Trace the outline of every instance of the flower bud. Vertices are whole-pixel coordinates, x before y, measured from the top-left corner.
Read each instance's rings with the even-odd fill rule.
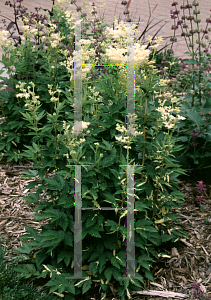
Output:
[[[200,10],[195,9],[193,13],[193,14],[198,15],[196,14],[200,14]]]
[[[194,0],[192,4],[192,5],[196,7],[197,6],[199,6],[199,2],[197,2]]]

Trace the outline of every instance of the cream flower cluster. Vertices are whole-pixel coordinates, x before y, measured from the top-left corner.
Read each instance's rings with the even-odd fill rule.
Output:
[[[14,47],[14,45],[12,39],[9,39],[8,36],[8,31],[4,30],[0,30],[0,48],[1,46],[4,50],[7,47],[9,47],[9,49],[13,49]]]
[[[118,24],[117,18],[115,16],[114,24],[115,24],[117,29],[115,30],[109,27],[106,29],[110,37],[110,38],[114,38],[117,42],[121,44],[122,47],[127,48],[127,24],[123,24],[125,23],[122,21]],[[134,41],[137,37],[138,39],[139,34],[140,34],[137,29],[134,29]]]
[[[65,120],[64,122],[63,120],[63,128],[65,131],[64,133],[66,141],[67,141],[66,144],[67,146],[70,150],[70,155],[76,159],[77,152],[73,149],[77,146],[82,146],[82,144],[86,141],[84,138],[80,138],[80,140],[78,141],[76,141],[77,137],[70,136],[69,131],[70,125],[67,125]],[[80,129],[81,127],[82,129],[82,130],[87,128],[90,123],[88,122],[80,122],[76,121],[72,129],[72,134],[74,133],[78,134]],[[69,160],[69,155],[68,153],[63,156],[66,156]],[[89,129],[86,133],[90,133]]]
[[[89,85],[88,88],[91,92],[93,95],[94,96],[90,96],[88,97],[92,100],[94,100],[94,102],[98,101],[99,102],[103,102],[103,97],[99,95],[99,92],[95,92],[95,87],[91,88]]]
[[[167,129],[171,129],[174,128],[175,125],[178,120],[185,120],[186,118],[180,115],[179,116],[180,109],[179,107],[165,106],[164,105],[167,100],[165,99],[162,103],[161,100],[158,101],[160,106],[156,110],[161,113],[161,119],[163,124]],[[175,101],[176,103],[175,97],[173,97],[172,101],[172,105]],[[176,118],[173,114],[174,111],[176,114]]]
[[[125,47],[121,47],[125,45],[116,44],[114,49],[114,46],[109,46],[107,47],[105,55],[108,57],[112,64],[128,65],[127,64],[127,46]],[[140,67],[142,65],[148,61],[149,53],[150,55],[150,50],[146,49],[147,46],[145,44],[144,46],[139,43],[135,43],[134,46],[134,58],[135,68],[137,71]],[[117,37],[118,33],[119,35],[121,31],[118,30],[116,34]],[[127,38],[126,36],[126,40],[127,42]]]
[[[71,133],[74,134],[72,133],[77,134],[78,134],[81,127],[82,129],[82,130],[87,128],[90,123],[88,122],[82,122],[84,121],[80,122],[76,121],[74,127],[73,125],[73,129]]]
[[[21,41],[24,42],[27,40],[31,40],[32,37],[37,35],[38,33],[38,29],[36,28],[32,28],[31,26],[27,25],[23,25],[21,31],[22,29],[23,35],[21,37]],[[23,21],[20,17],[19,20],[22,24],[25,22],[27,23],[30,20],[24,16],[23,19]],[[41,22],[40,20],[38,24],[35,20],[35,22],[40,29],[43,25],[42,26]]]
[[[120,136],[121,137],[115,137],[116,140],[122,143],[128,143],[128,146],[122,146],[127,149],[131,149],[131,146],[130,148],[129,144],[132,139],[133,138],[128,136],[124,137]],[[121,127],[119,123],[117,123],[116,126],[116,130],[120,132],[125,133],[127,132],[126,127],[122,125]],[[142,132],[138,132],[133,129],[135,128],[132,128],[132,135],[136,136],[137,135],[141,135],[144,133]]]
[[[52,96],[50,100],[53,102],[59,101],[59,98],[57,98],[53,95],[57,92],[60,94],[62,91],[61,90],[57,88],[56,91],[52,92],[52,89],[53,85],[49,85],[48,83],[48,86],[49,90],[48,90],[50,95]]]
[[[27,87],[28,91],[28,93],[24,87],[27,84],[24,82],[18,82],[20,83],[16,85],[16,88],[18,88],[23,92],[15,95],[17,96],[15,97],[20,98],[18,97],[23,98],[23,96],[26,100],[26,104],[24,105],[29,107],[29,109],[34,109],[34,106],[37,105],[39,106],[41,101],[37,100],[39,97],[40,96],[35,96],[34,90],[35,84],[33,82],[29,82],[29,84],[31,84],[33,88],[33,93],[30,89],[32,88],[29,86]],[[32,99],[28,99],[30,98],[31,95],[32,97]]]
[[[86,78],[87,73],[89,73],[93,66],[91,63],[87,64],[86,62],[89,60],[90,54],[90,50],[88,50],[92,41],[90,40],[81,39],[81,56],[82,74],[82,80]],[[60,63],[61,66],[65,66],[68,72],[73,75],[72,76],[71,79],[73,79],[74,71],[74,62],[78,56],[80,54],[74,50],[74,56],[72,57],[67,57],[68,53],[68,50],[59,50],[65,57],[65,61]]]

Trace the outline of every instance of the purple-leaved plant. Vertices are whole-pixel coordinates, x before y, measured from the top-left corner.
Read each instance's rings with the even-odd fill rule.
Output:
[[[203,181],[203,180],[199,181],[196,182],[198,182],[196,186],[197,190],[200,191],[206,191],[207,190],[206,186]]]
[[[177,9],[178,2],[173,0],[172,5],[175,9],[170,11],[171,17],[173,19],[174,23],[171,29],[174,30],[174,36],[170,39],[171,43],[172,41],[171,50],[174,42],[177,42],[177,39],[175,35],[175,31],[180,27],[182,32],[180,33],[185,39],[188,50],[192,58],[192,72],[194,72],[194,64],[196,64],[199,70],[198,75],[198,82],[196,82],[195,77],[192,81],[192,89],[194,92],[198,84],[199,90],[198,94],[200,105],[202,104],[202,88],[201,83],[203,82],[202,75],[205,66],[202,65],[203,62],[207,62],[206,57],[210,57],[211,55],[209,52],[211,42],[208,34],[211,30],[208,26],[211,22],[211,16],[205,20],[207,24],[206,27],[202,32],[203,32],[202,38],[200,35],[201,31],[198,24],[202,21],[198,17],[201,11],[197,9],[199,3],[194,0],[191,5],[187,0],[185,5],[185,0],[183,0],[183,5],[179,6],[182,11],[180,15],[181,11]],[[192,107],[194,104],[194,97],[195,93],[192,93]],[[198,46],[195,51],[194,47],[195,42]],[[186,21],[190,21],[190,29]],[[197,34],[197,37],[194,42],[194,35]],[[206,43],[203,41],[204,37],[207,41]],[[193,27],[194,23],[196,24],[196,28]],[[187,15],[184,11],[188,11]],[[183,62],[183,68],[185,67]],[[182,14],[181,19],[180,18],[181,14]],[[205,64],[206,66],[209,64]],[[193,11],[190,10],[193,9]]]
[[[194,299],[205,300],[210,300],[211,298],[210,298],[204,294],[202,290],[200,288],[199,284],[195,282],[195,283],[192,284],[192,287],[194,291],[193,295],[194,297]]]
[[[203,181],[202,179],[201,181],[197,181],[196,187],[197,191],[201,194],[202,193],[206,195],[207,197],[206,190],[207,190],[206,186]],[[203,201],[203,203],[205,202],[205,198],[204,195],[202,195],[198,196],[200,195],[196,196],[195,202],[201,204]]]

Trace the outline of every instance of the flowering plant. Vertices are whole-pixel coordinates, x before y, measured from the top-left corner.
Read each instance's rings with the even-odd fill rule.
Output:
[[[186,118],[185,121],[180,120],[176,134],[180,141],[184,142],[184,148],[179,154],[178,158],[183,167],[189,171],[200,170],[203,168],[209,168],[211,164],[211,157],[210,150],[211,146],[210,125],[210,86],[211,88],[210,65],[211,57],[209,52],[210,46],[209,33],[211,28],[208,28],[210,21],[206,19],[207,26],[204,30],[200,29],[199,25],[201,21],[199,18],[200,11],[198,9],[199,3],[194,0],[191,4],[187,1],[183,0],[183,5],[180,6],[181,12],[178,8],[178,1],[172,1],[172,7],[176,10],[171,10],[171,18],[173,19],[174,23],[171,30],[174,30],[174,37],[172,37],[172,44],[177,41],[175,34],[179,27],[181,28],[181,36],[184,37],[189,51],[185,53],[190,55],[192,59],[182,59],[180,58],[182,69],[176,76],[172,84],[170,89],[173,94],[176,95],[180,94],[180,99],[182,115]],[[195,44],[198,44],[197,49],[195,49]],[[196,34],[198,38],[194,38]],[[188,20],[191,24],[188,25]],[[206,39],[206,44],[204,41]]]
[[[207,189],[206,186],[202,180],[200,181],[196,181],[198,182],[196,186],[197,191],[201,194],[199,195],[197,195],[195,201],[195,202],[200,204],[205,202],[204,195],[206,195],[207,197],[207,192],[206,194]],[[201,195],[202,193],[203,195]]]
[[[207,24],[204,30],[200,29],[199,26],[201,19],[199,19],[200,10],[196,9],[200,4],[194,0],[190,5],[187,0],[185,6],[185,0],[183,0],[183,5],[181,5],[181,9],[183,14],[181,18],[179,18],[180,12],[177,8],[178,2],[174,1],[173,0],[172,5],[175,9],[173,12],[171,9],[171,17],[174,21],[174,25],[172,26],[172,30],[174,30],[174,37],[171,38],[172,44],[171,49],[174,42],[176,42],[175,32],[178,28],[180,26],[182,33],[180,35],[184,37],[189,51],[185,53],[190,55],[192,59],[185,59],[181,61],[184,66],[184,73],[187,80],[180,80],[187,88],[187,83],[190,88],[187,91],[187,100],[191,100],[191,104],[193,108],[194,104],[194,100],[199,101],[199,105],[208,105],[205,107],[210,107],[210,82],[211,78],[209,73],[210,69],[211,56],[209,51],[211,43],[208,34],[211,30],[208,26],[211,21],[211,16],[205,20]],[[190,31],[186,21],[190,21],[191,29]],[[186,69],[185,63],[189,63],[191,67]],[[195,43],[198,45],[197,49],[193,48]],[[184,14],[187,9],[189,14],[189,15]],[[194,38],[195,33],[198,38]],[[204,37],[207,41],[205,44]],[[194,22],[196,27],[194,30]],[[202,38],[201,35],[199,35],[203,32]],[[191,9],[193,10],[191,15]],[[185,74],[189,71],[187,75]]]
[[[23,74],[25,64],[28,71],[24,79],[15,85],[15,97],[23,102],[18,111],[26,127],[31,129],[32,141],[20,155],[33,161],[33,169],[23,173],[26,177],[33,177],[34,181],[27,185],[28,190],[36,187],[36,191],[25,197],[28,203],[36,203],[34,220],[50,219],[48,223],[42,227],[39,233],[33,228],[26,226],[28,234],[21,237],[26,242],[14,252],[23,254],[25,262],[15,269],[23,277],[29,278],[33,276],[46,279],[46,285],[50,288],[49,292],[67,299],[88,291],[95,284],[99,284],[106,294],[112,279],[115,283],[116,291],[121,298],[130,297],[132,290],[142,289],[143,277],[154,280],[150,269],[154,260],[167,254],[158,251],[158,246],[167,241],[174,242],[185,234],[179,227],[172,225],[178,216],[171,211],[184,201],[183,194],[178,191],[178,176],[185,173],[172,156],[173,151],[182,149],[181,145],[175,147],[176,139],[173,134],[179,120],[185,120],[180,114],[178,99],[166,91],[166,79],[161,80],[152,61],[147,60],[148,51],[140,46],[136,46],[137,62],[135,88],[135,119],[130,113],[126,114],[126,93],[120,77],[125,80],[125,70],[116,66],[100,70],[97,79],[92,80],[92,67],[85,72],[82,82],[82,121],[75,122],[75,113],[78,102],[74,101],[73,93],[74,87],[74,60],[80,59],[79,50],[73,51],[73,57],[62,44],[69,34],[73,42],[74,31],[71,13],[67,13],[59,6],[54,5],[53,15],[45,34],[40,38],[46,51],[40,49],[41,61],[37,63],[41,65],[37,72],[27,62],[33,59],[38,47],[32,44],[29,39],[31,32],[29,27],[23,27],[23,43],[12,53],[16,70]],[[135,278],[119,279],[125,277],[127,260],[126,253],[127,247],[126,238],[131,238],[125,225],[128,211],[127,178],[131,178],[128,167],[135,167],[136,179],[134,183],[136,201],[134,206],[135,218]],[[81,190],[83,212],[82,217],[82,278],[73,278],[76,261],[74,249],[78,237],[73,226],[77,216],[74,185],[78,194],[78,182],[83,178]],[[82,39],[81,59],[83,63],[96,62],[91,42]],[[112,64],[108,46],[102,42],[102,63]],[[120,36],[114,31],[118,42],[114,47],[121,53],[127,53],[126,44],[124,38],[121,46]],[[56,24],[60,24],[60,19],[64,25],[57,29]],[[113,211],[99,210],[102,206]],[[125,60],[122,54],[120,63]],[[130,127],[132,118],[135,122]],[[122,31],[126,30],[121,23]],[[15,58],[17,54],[19,58],[20,62]],[[80,167],[80,173],[76,167]]]

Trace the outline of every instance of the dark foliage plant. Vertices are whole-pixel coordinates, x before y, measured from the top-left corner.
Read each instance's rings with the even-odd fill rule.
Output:
[[[181,108],[182,114],[186,119],[179,122],[177,131],[175,131],[179,141],[184,143],[184,149],[178,154],[177,158],[184,168],[190,173],[197,170],[208,169],[211,167],[211,130],[210,119],[211,103],[210,99],[211,93],[211,79],[210,72],[211,68],[210,41],[210,36],[211,28],[208,27],[211,22],[210,16],[206,20],[206,26],[203,31],[199,26],[201,22],[200,16],[199,3],[195,1],[191,1],[183,0],[179,10],[177,1],[172,2],[171,18],[175,21],[172,30],[174,30],[174,35],[172,38],[172,46],[177,40],[175,33],[180,27],[181,31],[181,36],[185,39],[188,50],[187,54],[192,58],[188,59],[182,59],[180,58],[182,69],[176,76],[172,86],[172,94],[185,93],[181,98]]]
[[[51,297],[43,293],[46,289],[46,288],[38,291],[35,286],[31,283],[31,284],[27,283],[27,280],[21,279],[19,278],[14,270],[18,263],[16,260],[16,262],[12,261],[8,261],[5,257],[5,255],[6,251],[1,246],[0,251],[0,299],[3,300],[10,300],[12,299],[17,300],[21,300],[25,299],[30,300],[39,300],[43,299],[48,300],[52,299],[51,300],[55,299],[55,297]]]
[[[111,59],[107,52],[106,41],[110,41],[110,37],[103,42],[95,35],[101,51],[99,56],[95,54],[95,40],[91,41],[83,39],[83,61],[102,62],[102,68],[98,70],[98,76],[93,80],[94,68],[83,70],[82,91],[82,123],[74,124],[75,103],[74,96],[74,69],[72,53],[64,41],[67,36],[73,41],[74,27],[67,26],[72,20],[59,5],[54,7],[52,19],[48,21],[49,39],[45,40],[46,33],[41,39],[44,48],[39,50],[40,45],[34,45],[27,35],[30,31],[28,27],[23,28],[22,41],[17,53],[14,49],[11,55],[14,66],[23,75],[26,71],[26,77],[14,82],[15,94],[20,106],[7,103],[5,108],[14,111],[14,105],[19,119],[23,120],[26,128],[30,129],[28,135],[33,137],[30,144],[24,144],[25,148],[19,153],[19,157],[26,157],[33,161],[33,169],[22,174],[35,179],[26,188],[31,189],[36,187],[36,192],[24,197],[27,203],[36,203],[34,221],[50,219],[48,223],[42,226],[39,234],[34,228],[26,226],[27,234],[21,237],[24,244],[15,251],[24,260],[14,269],[22,279],[47,279],[45,286],[49,288],[48,292],[68,300],[84,295],[95,284],[99,285],[106,295],[111,282],[115,284],[118,294],[123,300],[130,297],[132,291],[141,289],[145,278],[152,280],[151,266],[155,259],[167,256],[158,249],[165,242],[172,243],[185,236],[177,221],[178,215],[173,212],[184,201],[183,194],[179,192],[178,176],[185,173],[171,153],[182,150],[182,145],[175,145],[177,138],[173,136],[178,121],[185,118],[180,116],[180,109],[177,103],[179,99],[166,92],[165,82],[158,76],[156,67],[147,58],[148,50],[139,48],[145,59],[138,61],[135,95],[135,128],[131,128],[133,136],[125,136],[129,129],[125,127],[130,117],[126,112],[125,69],[111,64]],[[127,207],[127,177],[129,173],[127,166],[135,164],[135,176],[134,187],[135,202],[134,206],[135,278],[119,279],[126,276],[126,240],[127,234],[126,219],[128,211],[122,209]],[[82,279],[65,279],[74,275],[74,244],[79,237],[75,235],[74,226],[76,205],[75,200],[75,191],[79,192],[75,182],[82,178],[81,194],[83,207],[92,209],[82,211]],[[112,211],[99,210],[102,207],[122,208]],[[74,134],[80,124],[83,130],[80,136]],[[4,138],[12,132],[6,122],[8,128],[4,130]],[[81,166],[81,174],[77,172],[76,166]],[[118,55],[118,43],[113,47]],[[15,158],[9,151],[10,159]],[[40,66],[35,71],[35,63]],[[125,57],[117,55],[117,59]],[[41,56],[37,61],[37,54]]]
[[[162,92],[165,96],[165,89],[152,63],[147,61],[141,63],[139,75],[137,77],[136,98],[137,130],[143,130],[136,136],[124,139],[126,119],[126,95],[119,77],[124,77],[124,72],[116,66],[108,68],[91,86],[91,77],[88,72],[82,83],[85,93],[82,93],[83,117],[82,129],[89,129],[84,137],[70,135],[71,128],[75,133],[74,116],[74,99],[70,90],[53,82],[48,87],[49,99],[52,104],[52,110],[46,115],[47,121],[43,124],[39,122],[43,115],[42,104],[38,97],[34,82],[20,82],[16,86],[18,98],[25,99],[25,111],[21,113],[34,135],[32,146],[27,146],[22,155],[33,160],[33,169],[23,174],[36,179],[26,187],[30,189],[36,187],[36,192],[24,198],[30,203],[36,203],[34,219],[39,220],[50,218],[49,224],[42,226],[40,233],[26,225],[27,234],[22,237],[26,243],[16,251],[26,258],[22,265],[17,266],[15,270],[24,278],[48,278],[46,286],[50,288],[49,293],[53,293],[65,299],[73,299],[78,295],[85,294],[94,283],[98,283],[105,293],[108,291],[108,282],[115,282],[119,295],[123,300],[134,290],[140,290],[145,278],[153,279],[150,268],[155,259],[166,254],[159,252],[158,247],[166,242],[174,242],[185,234],[176,224],[177,215],[172,212],[173,208],[179,207],[183,200],[183,194],[178,191],[177,176],[185,173],[171,156],[172,150],[180,150],[181,146],[174,147],[175,139],[171,136],[178,118],[171,118],[173,110],[179,111],[169,96],[165,106],[161,94],[156,96],[155,92]],[[64,279],[73,276],[74,256],[74,226],[75,204],[74,197],[75,165],[90,165],[81,167],[82,185],[82,207],[127,207],[127,170],[126,166],[134,163],[141,166],[135,168],[135,241],[135,261],[136,279],[118,280],[126,275],[126,219],[127,211],[120,210],[111,212],[96,210],[82,210],[82,247],[83,277],[90,275],[89,279]],[[67,102],[69,107],[64,120],[62,110]],[[109,62],[109,57],[102,56],[103,63]],[[164,120],[161,116],[166,113],[169,117]],[[46,101],[43,95],[42,102]],[[57,12],[62,8],[58,7]]]

